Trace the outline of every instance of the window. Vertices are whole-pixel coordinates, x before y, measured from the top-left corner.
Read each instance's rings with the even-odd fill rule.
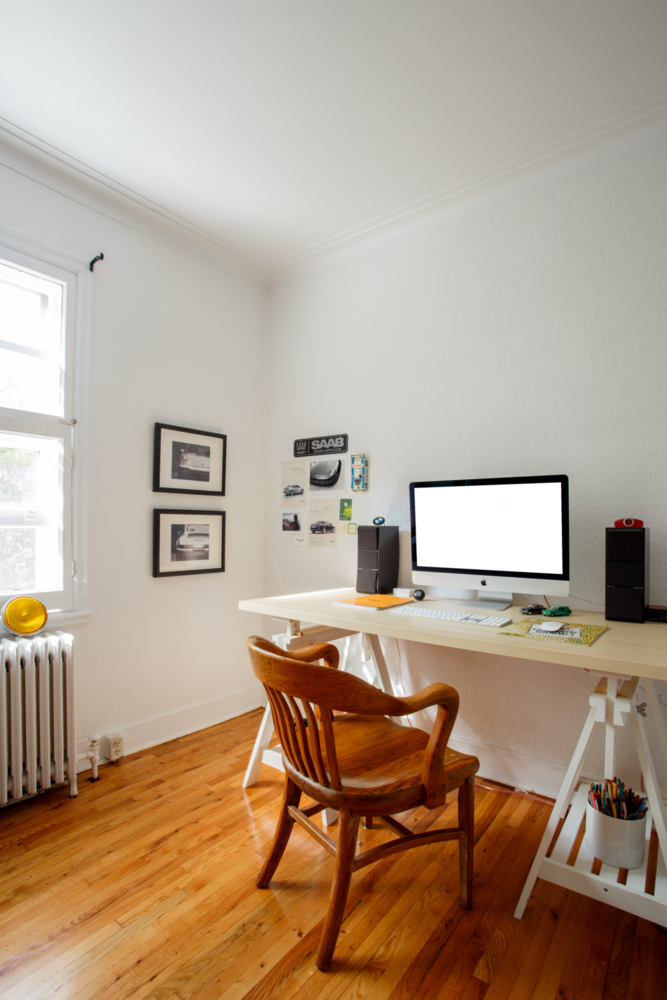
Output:
[[[60,266],[59,254],[52,251],[39,258],[22,252],[14,245],[0,245],[0,603],[18,593],[31,593],[43,601],[49,611],[69,611],[86,605],[75,556],[85,553],[85,492],[81,474],[74,474],[74,450],[81,438],[75,404],[83,398],[75,393],[75,367],[81,368],[77,340],[82,331],[79,313],[86,300],[81,294],[85,272],[80,263],[63,260],[75,267]]]

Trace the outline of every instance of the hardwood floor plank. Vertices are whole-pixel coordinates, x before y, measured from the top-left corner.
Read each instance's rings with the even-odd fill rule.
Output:
[[[515,934],[486,994],[487,1000],[508,1000],[516,984],[522,987],[528,982],[531,990],[535,986],[537,970],[539,970],[540,950],[544,955],[548,943],[544,932],[554,925],[560,914],[558,907],[562,904],[563,890],[538,879],[521,922],[521,932]],[[533,940],[539,934],[537,948],[533,945]],[[555,913],[550,909],[555,906]],[[547,928],[542,927],[544,921]]]
[[[593,939],[582,978],[579,994],[582,1000],[598,1000],[603,997],[605,984],[614,938],[616,926],[620,911],[613,907],[600,904],[595,914],[595,925]]]
[[[123,957],[123,967],[117,970],[115,980],[103,995],[123,997],[147,983],[163,980],[166,975],[165,965],[175,956],[181,965],[186,951],[199,955],[202,949],[203,935],[217,934],[215,947],[217,955],[225,946],[224,936],[235,935],[239,924],[253,933],[258,926],[263,927],[263,934],[269,921],[282,917],[282,911],[279,905],[276,914],[259,914],[258,900],[262,895],[254,886],[255,860],[247,857],[234,871],[223,873],[221,879],[205,885],[198,893],[189,896],[188,902],[179,909],[178,918],[170,927],[163,921],[160,941],[138,941],[135,951],[128,949]],[[311,847],[310,840],[299,852],[302,864],[306,849]],[[224,893],[218,891],[224,882],[230,882]]]
[[[393,975],[400,978],[405,964],[410,965],[413,953],[409,947],[401,950],[401,938],[407,918],[396,905],[379,921],[374,920],[375,908],[366,919],[364,907],[373,903],[368,899],[344,925],[346,932],[345,942],[339,942],[334,962],[340,982],[335,991],[323,990],[323,996],[344,996],[349,990],[360,995],[372,995],[376,977],[382,976],[382,985],[377,988],[383,994],[394,990],[395,980],[385,973],[395,951],[403,951],[401,967],[394,966]],[[441,860],[435,878],[449,877],[447,892],[436,892],[437,902],[430,906],[425,921],[419,919],[419,909],[414,907],[409,915],[426,938],[430,933],[428,922],[440,923],[442,912],[451,910],[459,920],[464,912],[458,904],[458,878],[455,873],[457,858],[455,845],[435,849],[441,851],[441,858],[447,858],[450,866],[446,871]],[[494,797],[486,800],[486,808],[479,806],[477,831],[480,835],[503,805]],[[400,892],[402,884],[410,884],[398,868],[392,875],[396,889]],[[316,980],[311,980],[300,994],[314,996],[319,992]],[[373,932],[369,935],[366,929],[369,919],[373,920]],[[425,892],[429,894],[433,888],[429,885]],[[443,825],[448,825],[443,817]],[[341,980],[341,972],[346,973]]]
[[[216,976],[216,970],[225,969],[240,955],[244,955],[277,922],[284,917],[283,897],[287,896],[291,902],[299,903],[300,899],[291,883],[289,889],[279,886],[268,892],[255,889],[254,881],[258,867],[253,859],[252,875],[246,870],[220,901],[199,907],[175,928],[173,936],[141,958],[142,963],[139,978],[134,969],[124,977],[120,992],[113,986],[104,996],[124,996],[137,979],[150,980],[148,992],[140,991],[141,996],[168,995],[175,989],[184,999],[193,979],[199,981]],[[305,895],[311,896],[311,877],[317,885],[323,881],[318,871],[321,861],[320,849],[307,837],[307,843],[296,850],[301,868],[294,874],[303,873],[306,880]],[[304,863],[309,848],[314,856],[313,869]],[[231,909],[229,901],[232,888],[239,896]],[[215,920],[218,914],[222,914],[222,919]]]
[[[524,815],[522,846],[518,851],[514,839],[503,839],[503,833],[513,834],[508,824],[497,833],[495,823],[489,830],[489,837],[498,837],[499,854],[489,853],[486,859],[491,868],[488,874],[478,865],[473,910],[465,914],[459,926],[447,920],[438,928],[416,961],[392,996],[392,1000],[424,999],[438,994],[451,973],[459,956],[468,946],[472,947],[477,963],[488,943],[499,921],[506,918],[508,909],[513,909],[514,898],[518,896],[546,823],[545,807],[531,802]],[[503,818],[502,810],[496,822]]]
[[[637,927],[638,918],[625,912],[620,911],[615,931],[613,944],[609,960],[603,996],[616,1000],[626,1000],[629,984],[629,979]]]
[[[254,883],[274,832],[283,781],[281,774],[266,767],[252,789],[240,787],[261,714],[257,712],[101,767],[101,781],[92,785],[81,776],[79,798],[70,800],[61,788],[0,811],[0,996],[5,1000],[312,1000],[491,1000],[527,998],[574,1000],[667,1000],[667,937],[651,924],[539,880],[520,923],[511,915],[549,813],[549,806],[501,791],[477,789],[474,908],[467,912],[458,905],[457,844],[433,845],[386,859],[355,874],[331,971],[318,973],[314,961],[330,892],[332,860],[303,830],[296,829],[270,889],[257,890]],[[453,821],[457,805],[451,801],[439,810],[417,809],[399,818],[416,833]],[[385,842],[395,835],[378,822],[358,836],[364,850]]]
[[[415,879],[427,864],[422,852],[417,851],[403,858],[404,865],[400,882],[386,877],[397,862],[397,858],[389,858],[378,864],[357,874],[353,879],[346,916],[336,950],[336,962],[343,967],[347,958],[363,944],[367,937],[369,923],[376,924],[388,913],[400,898],[404,879],[408,882]],[[332,983],[332,978],[329,973],[319,973],[312,961],[292,968],[286,976],[282,976],[279,987],[272,981],[276,978],[273,971],[245,995],[249,998],[272,997],[282,1000],[295,996],[316,995]],[[317,949],[322,925],[320,920],[311,933]],[[270,984],[272,992],[266,992]]]
[[[562,914],[551,937],[550,944],[542,963],[532,997],[536,1000],[553,1000],[557,995],[560,981],[566,964],[571,960],[573,950],[579,937],[581,920],[586,898],[576,893],[568,893]]]
[[[588,995],[582,992],[582,985],[589,958],[593,947],[594,939],[600,911],[607,908],[602,904],[587,897],[582,897],[582,904],[574,933],[568,945],[559,981],[555,988],[553,995],[564,1000],[574,1000]]]
[[[473,975],[488,986],[492,981],[496,970],[505,954],[516,929],[516,920],[508,913],[503,913],[486,947],[474,968]]]
[[[654,1000],[667,997],[667,935],[655,925],[639,918],[629,976],[627,1000]]]
[[[96,965],[111,952],[120,948],[129,940],[163,915],[179,905],[187,898],[187,893],[177,892],[126,928],[119,928],[117,932],[99,943],[62,969],[48,977],[28,992],[26,993],[21,985],[17,991],[11,991],[6,994],[8,1000],[43,1000],[55,993],[62,986],[70,983],[88,969]]]
[[[353,880],[347,910],[347,918],[343,926],[337,950],[336,961],[342,963],[341,955],[350,955],[366,938],[369,919],[375,924],[400,900],[403,886],[418,877],[418,873],[428,866],[428,858],[425,851],[415,851],[401,859],[401,881],[386,882],[385,877],[387,873],[393,871],[399,859],[390,858],[368,870],[358,874]],[[269,996],[292,997],[305,982],[310,980],[316,970],[313,962],[306,968],[296,966],[290,970],[287,976],[280,977],[280,987],[276,990],[276,972],[272,971],[245,995],[250,997]],[[441,817],[437,816],[438,822],[434,823],[434,812],[419,810],[403,817],[405,824],[420,832],[432,825],[439,825]],[[376,823],[373,832],[378,842],[391,838],[384,827]],[[316,993],[328,980],[328,975],[317,973],[310,986],[316,986]],[[451,804],[442,821],[444,826],[453,819],[455,806]],[[362,831],[360,839],[365,849],[372,844],[369,833]],[[316,925],[315,944],[316,948],[321,930],[321,921]],[[270,984],[272,992],[266,993]]]

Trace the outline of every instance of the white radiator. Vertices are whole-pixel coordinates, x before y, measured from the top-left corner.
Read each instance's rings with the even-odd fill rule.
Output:
[[[59,784],[69,782],[71,796],[77,795],[77,771],[73,637],[67,633],[43,633],[31,639],[0,639],[0,806],[6,805]],[[96,739],[91,745],[91,751],[81,756],[92,760],[93,779],[97,779],[98,743]]]

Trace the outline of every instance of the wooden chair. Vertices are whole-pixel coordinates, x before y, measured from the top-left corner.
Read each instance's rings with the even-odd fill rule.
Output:
[[[323,971],[330,965],[341,925],[352,873],[395,852],[451,839],[459,839],[460,897],[462,907],[472,907],[474,807],[474,775],[480,766],[477,759],[446,748],[458,709],[458,693],[448,685],[436,683],[407,698],[393,697],[350,674],[338,671],[338,651],[333,645],[321,644],[288,654],[262,637],[249,637],[248,644],[253,670],[266,689],[281,744],[286,775],[282,808],[272,845],[256,884],[267,888],[285,851],[295,821],[301,825],[335,858],[332,893],[316,960],[317,967]],[[458,827],[415,834],[391,817],[419,805],[431,809],[443,805],[448,793],[458,788]],[[368,826],[377,815],[401,836],[354,857],[359,820],[364,815]],[[387,718],[407,715],[437,705],[437,717],[430,736],[420,729],[404,727]],[[337,844],[309,819],[324,808],[339,810],[339,829]],[[302,792],[317,803],[300,810],[299,806]],[[326,666],[311,665],[322,658]]]

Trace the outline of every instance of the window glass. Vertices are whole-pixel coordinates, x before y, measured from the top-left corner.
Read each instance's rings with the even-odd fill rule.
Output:
[[[65,294],[66,288],[62,282],[36,274],[5,261],[0,261],[0,406],[37,413],[63,416],[64,338]]]
[[[0,590],[2,594],[60,591],[63,586],[63,442],[61,438],[0,432]]]

